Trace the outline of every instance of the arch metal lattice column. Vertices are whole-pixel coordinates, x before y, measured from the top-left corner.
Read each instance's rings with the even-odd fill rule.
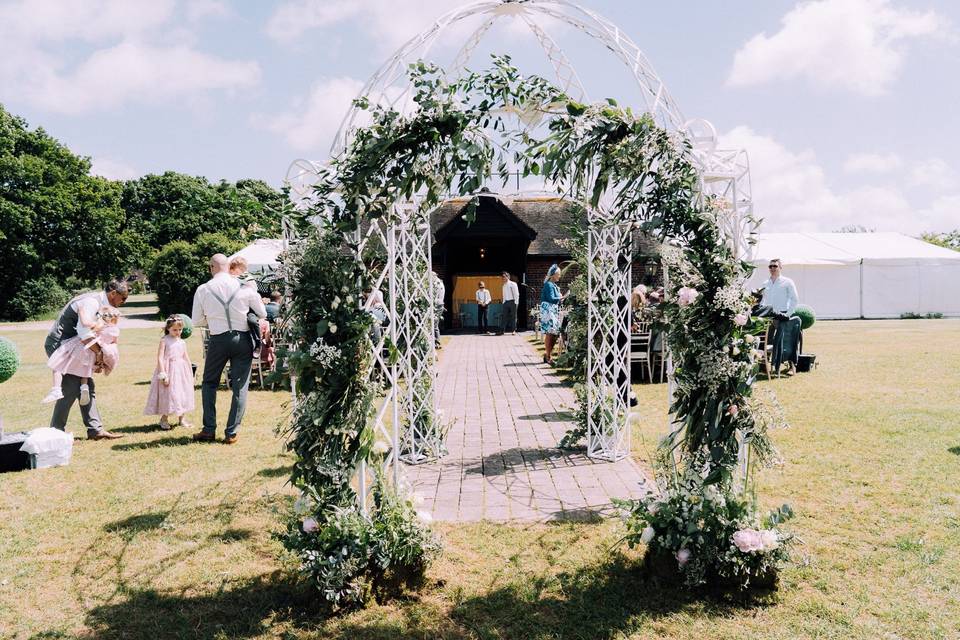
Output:
[[[630,447],[629,413],[630,375],[630,309],[632,224],[612,221],[604,212],[590,210],[589,216],[588,249],[587,377],[586,382],[587,406],[587,453],[589,457],[616,461],[629,455]]]

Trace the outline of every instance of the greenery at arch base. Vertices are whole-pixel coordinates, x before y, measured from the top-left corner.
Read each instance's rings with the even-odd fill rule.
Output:
[[[814,309],[807,305],[799,304],[792,313],[792,317],[798,317],[801,321],[801,329],[806,330],[813,326],[816,320],[816,315]]]
[[[381,585],[421,574],[439,549],[425,515],[416,513],[417,496],[378,477],[369,509],[364,514],[354,480],[363,460],[377,467],[388,446],[375,440],[372,422],[374,401],[379,391],[371,381],[372,356],[368,336],[372,321],[357,296],[372,278],[354,243],[355,232],[366,219],[390,219],[396,201],[415,201],[421,221],[450,193],[475,193],[495,175],[506,183],[511,162],[528,175],[544,175],[571,200],[592,208],[605,207],[611,224],[630,224],[673,244],[664,256],[671,273],[664,309],[677,389],[670,411],[677,428],[660,448],[657,480],[661,491],[637,502],[624,502],[628,544],[645,544],[650,559],[664,562],[691,587],[718,582],[740,587],[774,575],[786,557],[790,535],[778,527],[791,513],[786,507],[761,517],[751,496],[738,488],[738,433],[750,443],[756,461],[768,462],[777,458],[766,431],[779,420],[752,392],[757,369],[746,294],[740,285],[753,267],[735,259],[721,234],[722,206],[701,196],[687,141],[659,128],[648,114],[636,114],[612,101],[589,105],[572,101],[543,77],[522,77],[506,57],[495,57],[493,67],[448,83],[439,69],[420,62],[410,67],[416,111],[409,117],[362,100],[357,105],[368,110],[371,124],[356,130],[345,152],[330,161],[315,186],[310,210],[303,212],[299,227],[307,234],[284,264],[293,295],[285,318],[291,374],[297,377],[297,400],[289,428],[289,447],[297,456],[291,480],[301,493],[282,540],[298,556],[301,569],[332,604],[360,603]],[[475,197],[465,215],[472,219],[477,201]],[[528,127],[512,126],[516,117]],[[309,221],[324,220],[318,229]]]

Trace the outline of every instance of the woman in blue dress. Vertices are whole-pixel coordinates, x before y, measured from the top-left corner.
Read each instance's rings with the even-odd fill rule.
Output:
[[[560,332],[561,321],[560,316],[560,303],[563,298],[557,283],[560,278],[560,268],[554,263],[549,269],[541,293],[540,316],[540,327],[544,335],[545,351],[544,362],[552,365],[552,353]]]

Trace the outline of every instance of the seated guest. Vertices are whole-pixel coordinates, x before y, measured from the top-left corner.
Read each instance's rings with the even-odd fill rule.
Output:
[[[265,308],[267,314],[266,318],[269,322],[273,322],[280,312],[280,304],[283,296],[277,290],[270,293],[270,301],[265,304]]]
[[[632,291],[631,300],[631,306],[632,310],[637,311],[646,306],[647,302],[646,294],[648,290],[646,286],[642,284],[638,284]]]

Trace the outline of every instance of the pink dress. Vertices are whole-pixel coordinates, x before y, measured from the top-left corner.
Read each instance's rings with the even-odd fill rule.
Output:
[[[158,377],[160,368],[155,369],[151,383],[147,402],[144,411],[144,415],[163,415],[180,416],[195,410],[194,380],[191,363],[188,356],[185,343],[182,339],[164,335],[165,350],[164,356],[169,385],[165,385]]]
[[[75,336],[62,342],[60,346],[48,359],[48,367],[54,371],[64,374],[74,375],[83,378],[88,378],[93,375],[96,357],[95,352],[82,342],[80,336]],[[109,374],[118,363],[119,357],[117,342],[119,331],[117,325],[107,325],[100,330],[98,335],[94,341],[99,344],[103,353],[104,365],[104,373]]]

